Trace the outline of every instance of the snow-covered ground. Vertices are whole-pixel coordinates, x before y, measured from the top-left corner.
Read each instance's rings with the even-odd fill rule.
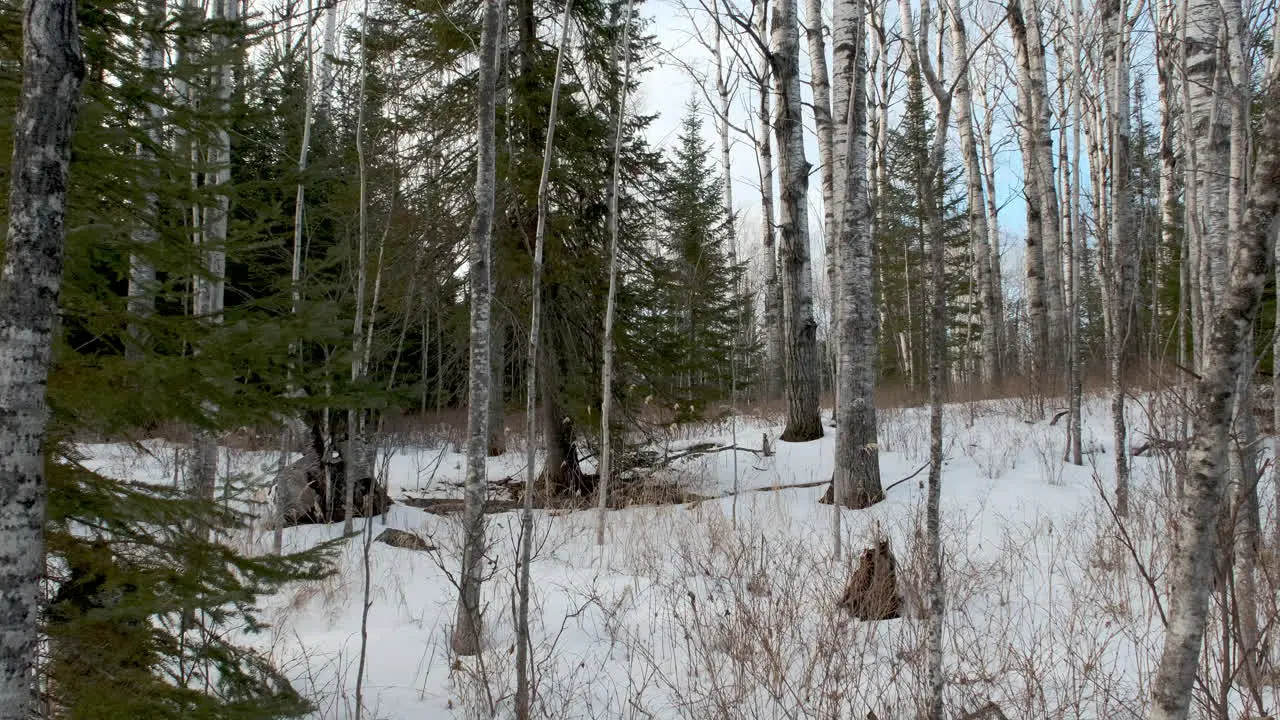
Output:
[[[730,493],[736,483],[741,490],[823,481],[831,476],[835,429],[819,442],[778,445],[774,457],[722,451],[675,464],[671,471],[689,491],[717,498],[697,503],[610,511],[603,550],[595,544],[596,512],[538,511],[535,519],[534,606],[537,718],[866,718],[908,718],[922,689],[921,559],[925,472],[891,488],[885,502],[863,511],[840,511],[845,560],[832,560],[834,509],[817,502],[825,487]],[[1099,489],[1112,489],[1113,461],[1106,402],[1095,398],[1086,407],[1083,468],[1061,462],[1066,428],[1051,425],[1023,401],[995,401],[947,407],[942,501],[947,607],[944,645],[949,714],[958,717],[994,701],[1008,718],[1140,718],[1162,639],[1160,610],[1140,567],[1163,596],[1172,504],[1167,460],[1135,457],[1133,512],[1122,541]],[[488,516],[490,575],[483,586],[486,650],[480,657],[456,658],[449,651],[461,533],[457,518],[437,516],[398,503],[387,515],[387,525],[420,533],[438,547],[429,553],[372,544],[364,705],[368,719],[509,717],[514,683],[514,579],[518,518],[515,512]],[[268,601],[273,628],[255,639],[320,706],[316,718],[351,718],[355,697],[364,591],[363,543],[350,542],[332,579],[292,588]],[[851,573],[848,556],[886,535],[897,557],[906,618],[891,621],[859,623],[835,605]],[[393,495],[455,496],[465,459],[448,440],[382,454]],[[927,411],[912,409],[880,412],[881,473],[886,486],[919,471],[928,454]],[[85,446],[89,464],[112,475],[172,479],[177,459],[171,448],[155,443],[145,455],[118,445]],[[674,431],[667,450],[706,440],[759,448],[762,433],[776,439],[780,428],[763,420]],[[265,477],[277,464],[276,454],[226,451],[223,465],[244,478]],[[1150,401],[1130,408],[1135,438],[1169,414],[1167,404]],[[340,526],[288,529],[285,549],[300,549],[339,533]],[[514,438],[508,455],[491,460],[491,480],[523,470],[523,442]],[[270,545],[260,532],[235,539],[258,552]],[[1274,586],[1262,581],[1266,612],[1275,612]],[[1267,699],[1273,709],[1280,694],[1273,684]]]

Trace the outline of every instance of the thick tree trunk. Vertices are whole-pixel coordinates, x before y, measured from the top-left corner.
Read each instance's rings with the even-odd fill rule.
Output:
[[[1204,368],[1197,383],[1194,408],[1196,434],[1190,452],[1190,473],[1179,512],[1176,549],[1169,576],[1172,582],[1169,623],[1162,655],[1154,681],[1150,720],[1184,720],[1188,714],[1208,612],[1208,597],[1213,581],[1218,527],[1222,510],[1231,414],[1252,328],[1267,282],[1273,271],[1274,225],[1280,204],[1280,110],[1280,77],[1272,76],[1267,94],[1258,105],[1263,111],[1256,138],[1257,154],[1239,242],[1234,245],[1228,291],[1220,297],[1206,349]],[[1188,137],[1197,138],[1210,134],[1220,109],[1213,81],[1219,69],[1216,50],[1218,31],[1223,21],[1219,4],[1208,0],[1189,0],[1186,15],[1187,85],[1189,96]],[[1210,216],[1200,220],[1207,240],[1215,244],[1226,229]],[[1227,191],[1222,180],[1206,183],[1210,202]]]
[[[835,185],[839,189],[837,237],[839,325],[837,379],[836,445],[832,495],[838,517],[839,507],[863,508],[884,499],[880,476],[874,396],[875,373],[874,308],[872,294],[872,260],[870,226],[870,208],[867,195],[867,126],[865,28],[863,0],[841,0],[834,7],[833,33],[837,96],[835,106],[844,112],[835,117],[840,156],[836,164],[839,173]]]
[[[455,626],[451,644],[454,652],[464,656],[479,653],[481,627],[480,600],[485,544],[484,508],[487,483],[491,368],[490,347],[490,303],[492,290],[490,264],[496,197],[496,105],[498,66],[498,45],[502,32],[501,22],[503,5],[499,0],[486,0],[482,18],[476,110],[477,148],[475,195],[476,205],[470,229],[468,256],[470,295],[470,328],[469,389],[463,524],[464,540]]]
[[[33,672],[37,655],[37,625],[45,564],[44,529],[47,492],[42,451],[48,416],[45,393],[52,352],[56,307],[62,279],[68,176],[72,136],[84,73],[74,2],[67,0],[26,0],[23,15],[22,87],[16,116],[9,194],[9,222],[0,282],[0,720],[26,720],[35,708]]]
[[[984,384],[991,386],[1000,381],[1000,366],[998,336],[1000,321],[996,297],[999,283],[992,275],[991,245],[988,230],[987,206],[982,173],[973,126],[973,107],[967,62],[957,60],[954,82],[954,105],[967,184],[967,201],[972,250],[976,267],[976,281],[981,309],[982,329],[981,346],[982,368],[981,374]],[[952,57],[960,59],[969,57],[966,29],[958,7],[949,12]]]
[[[796,0],[778,0],[772,22],[772,67],[777,96],[775,130],[780,156],[780,216],[784,331],[786,335],[788,420],[780,439],[791,442],[804,442],[822,437],[823,431],[819,415],[819,384],[816,341],[816,323],[813,313],[812,288],[807,207],[809,165],[805,157],[799,74],[799,48]]]
[[[758,73],[759,79],[757,112],[759,128],[756,138],[760,181],[762,250],[764,270],[764,317],[766,340],[764,379],[766,395],[769,399],[778,398],[785,383],[785,359],[781,285],[779,281],[774,204],[774,167],[771,136],[773,121],[770,105],[771,64],[765,52]],[[768,0],[759,0],[757,7],[758,14],[754,19],[756,32],[763,38],[766,32]]]
[[[1031,364],[1029,375],[1037,382],[1048,380],[1050,344],[1049,288],[1046,276],[1046,254],[1044,249],[1042,177],[1039,168],[1037,147],[1038,143],[1033,72],[1030,62],[1028,32],[1020,0],[1011,0],[1007,7],[1007,15],[1013,35],[1018,73],[1018,110],[1027,220],[1025,263],[1026,273],[1026,312],[1031,331]]]

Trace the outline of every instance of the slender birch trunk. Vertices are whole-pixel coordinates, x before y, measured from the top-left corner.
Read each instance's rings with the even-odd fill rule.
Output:
[[[1103,43],[1104,86],[1108,102],[1110,138],[1110,231],[1103,252],[1109,252],[1111,270],[1108,280],[1113,284],[1109,306],[1111,335],[1108,344],[1108,366],[1115,459],[1116,513],[1121,519],[1128,516],[1130,479],[1125,404],[1127,390],[1124,372],[1131,342],[1136,275],[1135,240],[1132,236],[1130,172],[1129,66],[1127,37],[1129,32],[1128,3],[1123,0],[1107,0],[1101,4]]]
[[[1067,184],[1069,214],[1068,223],[1071,230],[1068,245],[1070,274],[1069,287],[1071,297],[1069,327],[1069,407],[1067,451],[1063,458],[1078,466],[1083,465],[1082,430],[1082,351],[1080,314],[1082,284],[1080,276],[1084,270],[1084,258],[1085,236],[1081,210],[1080,173],[1081,112],[1080,107],[1082,89],[1081,72],[1071,72],[1071,143],[1070,180]],[[1073,0],[1071,12],[1075,30],[1072,37],[1073,68],[1080,68],[1082,63],[1083,12],[1081,0]]]
[[[1054,170],[1051,111],[1049,102],[1047,65],[1041,13],[1036,0],[1026,0],[1024,7],[1030,75],[1029,97],[1034,131],[1034,167],[1039,176],[1038,185],[1044,279],[1049,340],[1051,349],[1047,357],[1049,369],[1055,373],[1061,370],[1058,348],[1064,347],[1065,329],[1065,308],[1063,280],[1059,201]]]
[[[837,207],[834,180],[837,168],[834,159],[833,120],[833,106],[831,94],[831,79],[828,72],[822,0],[805,0],[805,31],[810,61],[810,83],[820,171],[820,186],[823,203],[823,240],[825,248],[826,273],[832,331],[828,343],[828,351],[834,371],[840,361],[834,342],[829,341],[835,337],[840,308],[836,299],[837,269],[835,228]]]
[[[788,403],[788,421],[780,439],[790,442],[804,442],[822,437],[823,430],[819,415],[819,385],[816,344],[816,322],[814,318],[807,209],[809,165],[805,157],[799,74],[799,45],[796,0],[780,0],[775,8],[771,30],[773,50],[771,60],[777,96],[775,132],[780,154],[780,217],[784,330],[787,340],[786,388]]]
[[[491,370],[489,353],[491,280],[489,272],[496,198],[496,104],[499,38],[502,33],[502,4],[500,0],[486,0],[483,11],[479,55],[479,64],[476,106],[477,150],[475,194],[476,206],[471,225],[468,260],[471,297],[468,426],[463,528],[464,543],[455,626],[451,644],[455,653],[472,656],[480,651],[482,622],[480,610],[480,595],[485,547],[484,503],[487,480],[488,419]]]
[[[146,102],[146,141],[137,143],[135,154],[143,168],[154,164],[156,159],[155,150],[162,146],[164,113],[160,100],[164,94],[163,71],[165,47],[163,29],[166,19],[166,0],[149,0],[142,22],[147,26],[142,41],[140,64],[147,78],[153,85],[148,89],[155,96]],[[143,323],[155,313],[155,269],[143,254],[136,252],[130,256],[128,296],[129,325],[127,331],[129,341],[125,349],[127,358],[137,360],[143,356],[151,338]],[[145,249],[156,241],[159,218],[159,207],[156,192],[147,189],[144,196],[141,220],[131,234],[131,241]],[[158,181],[159,173],[152,167],[147,170],[152,182]]]
[[[913,66],[930,88],[937,105],[936,123],[923,178],[918,179],[917,192],[922,208],[922,224],[929,251],[929,283],[927,341],[927,372],[930,406],[930,457],[925,524],[927,596],[925,681],[926,694],[922,701],[922,715],[928,720],[944,720],[943,693],[944,689],[942,637],[946,595],[942,567],[942,550],[940,534],[940,497],[944,456],[943,443],[943,376],[947,361],[945,318],[946,305],[945,238],[941,200],[939,194],[944,168],[947,130],[957,82],[944,83],[935,71],[928,51],[931,5],[927,0],[921,3],[918,35],[914,28],[909,0],[899,0],[900,16],[909,33],[905,46]],[[955,58],[957,79],[967,72],[967,53]],[[953,4],[952,14],[958,13]]]
[[[520,548],[518,562],[519,580],[516,625],[516,679],[515,706],[517,720],[530,720],[532,710],[532,665],[530,628],[529,624],[533,530],[533,498],[536,479],[536,402],[542,304],[542,284],[547,216],[549,211],[549,186],[564,60],[568,48],[573,0],[567,0],[564,8],[551,97],[543,159],[537,198],[537,215],[531,285],[531,307],[526,366],[526,480],[520,524]]]
[[[0,420],[0,720],[28,720],[36,706],[33,678],[37,653],[39,611],[45,567],[44,525],[47,496],[43,451],[48,415],[45,392],[51,360],[58,296],[62,279],[68,175],[72,138],[85,71],[78,30],[75,3],[68,0],[27,0],[23,10],[22,88],[14,121],[14,144],[10,177],[8,229],[0,278]]]
[[[863,0],[840,0],[834,7],[833,35],[839,108],[845,113],[836,117],[840,151],[838,186],[840,192],[838,232],[839,299],[840,303],[837,426],[832,498],[837,518],[835,555],[839,558],[839,508],[864,508],[883,499],[877,443],[877,422],[874,400],[875,371],[874,312],[872,289],[872,255],[870,229],[870,205],[868,199],[865,5]]]
[[[358,217],[355,301],[352,331],[352,354],[350,379],[353,384],[363,378],[363,328],[367,279],[367,233],[368,219],[367,162],[364,144],[365,136],[365,108],[367,96],[367,46],[368,0],[365,0],[362,10],[360,38],[359,85],[355,139],[358,165],[359,204]],[[344,459],[344,534],[352,533],[355,512],[354,503],[354,485],[362,476],[364,454],[363,443],[363,413],[352,407],[347,414],[347,446]]]
[[[1273,75],[1259,106],[1263,111],[1257,134],[1257,153],[1238,243],[1234,243],[1227,291],[1217,304],[1202,374],[1197,382],[1194,408],[1196,433],[1189,453],[1191,470],[1179,512],[1177,544],[1170,572],[1173,587],[1165,643],[1153,685],[1150,720],[1183,720],[1187,718],[1208,614],[1208,598],[1213,582],[1217,538],[1223,503],[1229,429],[1237,385],[1243,372],[1249,335],[1274,265],[1274,224],[1280,205],[1280,185],[1273,180],[1280,175],[1280,75]],[[1188,135],[1197,143],[1212,133],[1216,116],[1221,110],[1213,79],[1220,72],[1215,43],[1223,21],[1220,4],[1207,0],[1188,0],[1186,11],[1188,116]],[[1226,229],[1210,215],[1199,219],[1207,240],[1214,244]],[[1202,181],[1211,195],[1226,195],[1224,181]]]
[[[604,328],[602,387],[602,429],[600,473],[598,492],[598,519],[596,541],[598,546],[603,546],[607,514],[608,492],[612,471],[612,435],[611,431],[614,371],[614,333],[618,277],[619,198],[621,187],[621,153],[624,140],[626,102],[631,70],[630,33],[632,9],[631,0],[627,0],[622,18],[621,51],[624,57],[622,79],[614,124],[614,141],[609,201],[610,256],[609,281]],[[728,122],[726,114],[724,122]]]
[[[978,135],[981,164],[986,192],[988,235],[988,244],[991,249],[989,257],[991,265],[990,274],[994,287],[995,314],[998,324],[995,331],[1000,355],[1000,366],[1003,370],[1009,368],[1010,344],[1007,336],[1001,256],[1002,249],[999,227],[999,207],[996,190],[993,139],[995,115],[984,91],[979,96],[983,106],[982,132]]]

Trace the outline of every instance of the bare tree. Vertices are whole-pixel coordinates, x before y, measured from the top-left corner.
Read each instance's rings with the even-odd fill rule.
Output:
[[[769,46],[763,42],[767,28],[769,0],[757,0],[753,4],[753,31],[759,39],[760,66],[756,73],[758,96],[757,114],[759,125],[756,137],[761,209],[762,257],[765,272],[764,287],[764,317],[766,337],[765,368],[764,374],[767,397],[778,398],[780,387],[785,386],[787,358],[785,348],[781,282],[779,276],[779,259],[776,243],[777,234],[775,218],[774,187],[775,167],[773,156],[771,135],[774,125],[772,112],[770,108],[772,68]]]
[[[564,60],[569,45],[573,0],[567,0],[564,8],[548,117],[548,123],[537,200],[537,215],[531,285],[531,308],[526,365],[526,480],[520,526],[520,548],[518,562],[518,602],[516,622],[516,680],[515,707],[517,720],[530,720],[532,704],[532,680],[531,637],[529,624],[533,530],[533,498],[536,479],[536,401],[542,305],[542,285],[547,217],[549,210],[549,186]]]
[[[777,97],[774,128],[780,157],[780,219],[783,309],[783,324],[786,335],[786,391],[788,402],[788,420],[780,439],[791,442],[802,442],[823,437],[819,411],[816,324],[813,312],[813,283],[810,259],[807,207],[809,165],[805,157],[799,65],[799,44],[796,0],[778,0],[772,20],[771,33],[772,52],[770,57]]]
[[[45,394],[54,338],[55,313],[62,279],[68,175],[72,137],[85,70],[77,27],[76,4],[68,0],[27,0],[23,9],[22,87],[16,115],[4,264],[0,272],[0,409],[0,517],[0,719],[26,720],[34,709],[32,674],[37,653],[37,624],[45,562],[44,529],[47,492],[42,451],[48,416]]]
[[[597,545],[603,546],[604,542],[609,486],[612,470],[612,440],[611,433],[614,357],[613,341],[618,279],[618,267],[619,203],[622,147],[624,140],[626,99],[631,72],[630,32],[632,9],[631,0],[627,0],[624,12],[620,19],[623,26],[620,43],[624,59],[621,85],[614,122],[614,141],[609,201],[610,258],[609,269],[609,284],[604,325],[604,336],[602,382],[601,456],[598,492],[598,506]],[[727,132],[725,133],[725,152],[727,157]]]
[[[357,70],[359,77],[355,139],[358,169],[358,222],[354,296],[355,300],[352,330],[352,352],[350,379],[354,384],[364,376],[363,352],[364,338],[363,330],[368,270],[367,266],[368,244],[368,190],[367,186],[368,164],[365,150],[367,83],[368,70],[367,55],[368,0],[365,0],[362,10],[360,36],[360,55]],[[365,456],[363,430],[363,412],[352,407],[347,413],[347,445],[344,455],[344,534],[352,533],[355,512],[354,501],[354,485],[363,475],[363,461]]]
[[[477,654],[480,649],[480,592],[485,541],[484,509],[487,480],[488,421],[491,368],[489,352],[491,283],[490,264],[496,197],[496,107],[499,39],[502,32],[502,3],[498,0],[487,0],[483,7],[476,106],[477,143],[476,206],[471,225],[468,262],[471,301],[467,456],[463,520],[464,542],[457,611],[452,643],[453,652],[464,655]]]
[[[1179,511],[1176,547],[1170,571],[1172,586],[1169,623],[1152,691],[1151,720],[1184,720],[1188,715],[1208,613],[1208,598],[1213,582],[1224,497],[1230,425],[1239,378],[1245,369],[1250,335],[1274,261],[1274,225],[1280,205],[1280,185],[1273,181],[1280,173],[1280,74],[1273,68],[1259,105],[1263,113],[1255,137],[1256,157],[1237,242],[1233,246],[1226,292],[1218,298],[1210,336],[1202,346],[1206,355],[1195,390],[1194,417],[1197,432],[1189,452],[1189,474]],[[1187,102],[1187,133],[1197,151],[1200,137],[1210,135],[1221,111],[1222,96],[1214,80],[1220,77],[1217,40],[1224,21],[1220,3],[1209,0],[1188,0],[1185,7],[1186,61],[1184,67]],[[1196,218],[1208,246],[1222,241],[1226,226],[1217,222],[1213,212]],[[1210,191],[1196,199],[1203,203],[1225,203],[1226,182],[1202,182],[1201,188]]]

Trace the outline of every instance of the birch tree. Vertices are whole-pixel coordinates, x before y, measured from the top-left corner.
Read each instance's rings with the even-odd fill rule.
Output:
[[[498,0],[487,0],[483,6],[476,105],[477,149],[475,196],[476,207],[471,223],[468,254],[470,293],[470,343],[467,453],[463,521],[464,542],[459,594],[452,648],[461,656],[480,652],[480,598],[485,540],[484,507],[487,482],[488,421],[491,366],[489,354],[491,285],[489,272],[496,198],[496,105],[499,43],[503,4]]]
[[[840,507],[863,508],[884,499],[878,459],[876,410],[874,405],[875,363],[874,327],[875,323],[872,291],[871,214],[867,190],[867,126],[865,6],[863,0],[839,0],[834,7],[833,30],[835,72],[836,148],[837,235],[838,323],[837,405],[836,416],[837,432],[832,497],[838,521]],[[836,552],[839,556],[839,527],[836,523]]]
[[[1169,618],[1162,653],[1153,684],[1150,720],[1185,720],[1188,716],[1208,614],[1208,599],[1214,580],[1221,513],[1223,508],[1229,434],[1237,387],[1249,351],[1250,329],[1257,315],[1265,286],[1273,271],[1276,216],[1280,206],[1280,185],[1273,180],[1280,175],[1280,74],[1273,70],[1260,101],[1261,117],[1255,137],[1256,155],[1238,241],[1233,246],[1226,292],[1218,299],[1193,400],[1196,433],[1189,451],[1189,474],[1178,513],[1176,547],[1169,574],[1172,584]],[[1223,18],[1220,4],[1207,0],[1188,0],[1185,9],[1185,90],[1187,94],[1187,132],[1194,149],[1203,149],[1198,138],[1208,136],[1220,121],[1221,97],[1214,82],[1221,72],[1217,41]],[[1225,228],[1211,212],[1195,218],[1208,246],[1224,241]],[[1225,203],[1226,183],[1201,180],[1201,188],[1210,191],[1197,197],[1200,202]]]
[[[141,221],[131,234],[131,240],[141,248],[130,256],[129,284],[127,292],[130,321],[126,354],[133,359],[140,359],[148,343],[148,334],[142,325],[155,311],[155,269],[143,254],[156,240],[159,220],[159,203],[154,189],[144,192]],[[138,141],[135,153],[142,166],[155,163],[157,150],[163,143],[163,111],[160,101],[164,91],[162,74],[165,50],[163,27],[166,20],[166,0],[150,0],[145,7],[146,11],[142,21],[147,27],[142,39],[140,65],[151,84],[149,90],[153,95],[146,104],[146,121],[145,141]],[[158,173],[151,170],[152,182],[158,179]]]
[[[536,402],[542,306],[542,288],[547,218],[549,210],[549,187],[564,60],[568,48],[573,0],[567,0],[564,8],[549,109],[545,144],[537,197],[537,214],[531,284],[531,307],[526,364],[526,480],[520,524],[520,545],[518,561],[518,590],[516,628],[516,678],[515,707],[517,720],[530,720],[532,705],[532,652],[529,622],[533,541],[533,498],[536,479]]]
[[[776,243],[777,235],[775,220],[774,185],[775,171],[771,134],[774,128],[771,101],[772,66],[769,48],[763,41],[767,34],[769,0],[757,0],[753,5],[753,31],[759,40],[760,64],[755,77],[758,92],[756,146],[758,163],[761,212],[762,260],[764,267],[764,319],[766,336],[765,369],[764,374],[766,395],[771,398],[779,397],[779,388],[786,386],[786,365],[782,300],[782,290],[779,275],[779,260]]]
[[[365,0],[362,10],[359,42],[360,54],[357,69],[359,75],[355,137],[358,172],[358,215],[356,240],[357,244],[354,293],[355,303],[352,324],[352,356],[350,368],[350,381],[354,384],[363,377],[364,338],[363,329],[367,281],[368,229],[368,163],[365,150],[367,83],[368,75],[367,54],[368,0]],[[355,512],[354,503],[354,484],[362,478],[362,466],[365,453],[363,446],[363,412],[353,407],[347,411],[347,445],[344,455],[344,481],[343,485],[344,533],[352,533]]]
[[[62,278],[68,179],[72,135],[85,71],[78,31],[75,3],[68,0],[27,0],[23,8],[22,85],[16,117],[4,262],[0,275],[0,720],[27,720],[35,708],[33,672],[37,655],[37,626],[45,564],[44,528],[47,492],[42,449],[48,416],[45,393],[52,353],[54,324]]]
[[[603,546],[604,542],[609,487],[612,471],[612,417],[614,366],[614,338],[618,283],[619,196],[621,188],[621,155],[623,142],[626,101],[631,69],[630,32],[632,9],[631,0],[628,0],[620,20],[622,24],[620,51],[624,55],[622,77],[615,117],[613,156],[609,195],[609,275],[604,328],[603,350],[600,476],[598,490],[598,519],[596,541],[598,546]],[[727,158],[727,126],[722,148]],[[720,73],[718,72],[718,85],[723,86]],[[726,113],[724,123],[728,122]]]
[[[202,208],[196,239],[201,248],[202,267],[194,279],[193,306],[195,316],[207,324],[221,324],[224,306],[226,267],[226,249],[230,203],[227,187],[231,181],[231,152],[230,133],[227,124],[234,78],[234,69],[231,52],[233,44],[231,33],[238,19],[239,2],[235,0],[215,0],[212,5],[212,18],[225,26],[214,38],[213,47],[221,62],[213,71],[210,80],[217,109],[224,119],[215,129],[209,144],[206,161],[212,172],[206,174],[206,182],[215,188],[212,205]],[[189,493],[195,498],[209,500],[214,498],[217,472],[217,438],[208,430],[200,427],[194,435]],[[215,412],[216,408],[206,405],[206,411]]]
[[[1125,400],[1127,392],[1124,374],[1124,366],[1132,332],[1133,308],[1137,270],[1132,233],[1130,175],[1130,125],[1128,37],[1131,28],[1125,0],[1105,0],[1101,5],[1103,48],[1104,87],[1107,97],[1110,150],[1110,230],[1103,238],[1103,252],[1109,256],[1109,280],[1112,285],[1107,311],[1111,316],[1108,344],[1108,364],[1115,459],[1116,511],[1120,517],[1127,517],[1129,501],[1129,473]]]
[[[823,433],[819,412],[816,324],[813,312],[813,286],[807,213],[809,165],[805,156],[799,73],[799,44],[796,0],[777,0],[771,27],[771,64],[777,97],[774,129],[780,156],[780,220],[783,310],[783,324],[786,335],[786,390],[788,405],[788,421],[780,439],[791,442],[801,442],[821,438]]]

